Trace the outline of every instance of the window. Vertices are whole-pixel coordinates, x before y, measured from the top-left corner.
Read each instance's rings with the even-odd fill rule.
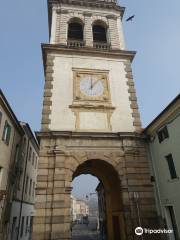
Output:
[[[33,182],[33,187],[32,196],[35,197],[35,182]]]
[[[164,126],[163,128],[158,131],[158,135],[159,143],[160,143],[165,139],[169,137],[169,135],[168,131],[167,126]]]
[[[31,161],[32,152],[32,148],[30,146],[29,151],[28,160]]]
[[[98,21],[94,23],[93,28],[93,41],[96,42],[102,42],[106,43],[107,41],[106,31],[106,27],[105,27],[103,22],[99,21]]]
[[[29,234],[28,233],[28,228],[29,220],[29,216],[27,216],[26,219],[26,226],[25,235]]]
[[[171,179],[173,179],[177,178],[176,170],[175,167],[173,159],[172,154],[170,154],[165,157],[167,161],[170,173],[171,177]]]
[[[1,184],[2,172],[3,168],[0,166],[0,182]]]
[[[35,170],[37,167],[37,157],[36,155],[35,162]]]
[[[33,151],[32,163],[32,165],[34,165],[35,159],[35,153]]]
[[[29,196],[31,196],[32,184],[32,179],[30,179],[29,192]]]
[[[12,225],[11,238],[12,239],[16,239],[17,237],[17,230],[16,226],[17,222],[17,217],[13,217]]]
[[[7,121],[5,121],[5,123],[3,133],[2,139],[8,146],[9,144],[11,132],[11,127]]]
[[[32,239],[33,225],[33,216],[30,217],[30,221],[29,234],[29,239]]]
[[[2,112],[0,110],[0,126],[1,124],[2,116]]]
[[[24,229],[24,215],[21,220],[21,226],[20,237],[24,236],[23,235]]]
[[[28,189],[28,185],[29,177],[27,175],[26,177],[25,190],[25,194],[27,194]]]
[[[17,143],[15,151],[15,154],[14,157],[15,155],[14,160],[16,163],[18,161],[19,149],[19,145]]]
[[[23,142],[23,150],[25,154],[26,151],[26,137],[24,137]]]
[[[83,41],[83,27],[81,23],[78,22],[81,20],[77,19],[77,20],[75,19],[74,21],[69,23],[68,28],[68,40],[78,40]]]

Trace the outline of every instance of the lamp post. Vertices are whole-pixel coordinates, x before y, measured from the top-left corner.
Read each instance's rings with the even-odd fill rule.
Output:
[[[134,192],[133,195],[134,200],[135,204],[137,210],[138,220],[139,227],[142,227],[141,218],[140,214],[139,199],[139,193],[138,192]],[[144,239],[142,234],[141,236],[140,236],[142,240]]]

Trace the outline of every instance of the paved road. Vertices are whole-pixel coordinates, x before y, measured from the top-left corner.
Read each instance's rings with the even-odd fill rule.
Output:
[[[99,240],[99,235],[97,231],[95,230],[94,229],[94,225],[91,224],[91,222],[88,226],[83,224],[77,224],[73,227],[72,232],[72,240]]]

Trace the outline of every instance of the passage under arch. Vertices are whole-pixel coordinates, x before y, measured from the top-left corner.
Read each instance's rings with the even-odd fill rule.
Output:
[[[121,182],[117,171],[112,164],[103,160],[95,159],[91,159],[93,160],[88,160],[80,164],[76,169],[72,177],[72,180],[78,176],[82,174],[90,174],[98,178],[102,187],[99,189],[103,189],[104,193],[104,205],[103,203],[105,214],[105,221],[104,225],[107,231],[107,235],[108,239],[124,239],[125,234],[124,229],[124,219],[123,206],[122,195]]]

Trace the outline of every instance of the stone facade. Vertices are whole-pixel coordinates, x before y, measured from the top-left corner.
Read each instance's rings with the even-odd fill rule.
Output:
[[[134,234],[134,230],[139,224],[139,220],[137,216],[137,211],[134,198],[134,192],[139,193],[139,201],[141,221],[143,227],[152,228],[157,226],[157,218],[152,185],[150,179],[146,148],[143,137],[139,135],[135,134],[128,135],[122,134],[93,133],[95,134],[63,132],[65,133],[56,132],[44,133],[42,132],[38,134],[41,139],[41,146],[39,166],[39,172],[37,190],[36,206],[37,212],[34,221],[34,231],[33,240],[56,239],[70,239],[70,227],[71,183],[74,177],[82,173],[92,173],[102,180],[107,194],[106,200],[107,204],[108,234],[108,239],[113,239],[112,220],[113,216],[119,216],[120,225],[123,226],[121,233],[122,239],[133,239]],[[107,178],[111,176],[111,180]],[[121,189],[119,193],[117,189]],[[154,235],[152,239],[156,239]]]
[[[70,20],[74,18],[81,19],[84,27],[84,37],[85,47],[92,47],[93,45],[92,26],[95,21],[100,20],[104,22],[107,26],[109,30],[108,35],[108,41],[112,49],[116,50],[117,49],[125,49],[124,42],[124,38],[123,33],[121,27],[121,32],[118,28],[121,24],[121,19],[123,14],[124,8],[113,9],[107,9],[107,5],[104,8],[98,7],[92,10],[92,6],[86,6],[85,1],[80,5],[78,7],[73,5],[73,1],[69,6],[65,5],[59,5],[57,0],[54,4],[49,3],[49,11],[52,16],[52,20],[50,20],[51,28],[51,37],[50,44],[56,44],[67,45],[67,38],[68,24]]]
[[[127,240],[137,239],[133,232],[137,226],[156,228],[158,224],[152,185],[150,178],[146,143],[145,136],[140,133],[141,125],[131,67],[135,52],[125,50],[122,23],[124,8],[117,5],[115,1],[90,1],[48,0],[50,36],[50,44],[42,44],[45,75],[45,92],[44,96],[41,132],[37,133],[40,143],[40,154],[36,204],[36,215],[34,222],[33,240],[48,240],[71,239],[70,229],[71,219],[71,198],[72,182],[74,178],[82,174],[93,174],[102,181],[106,195],[107,234],[108,240],[120,239]],[[103,94],[92,97],[82,93],[80,87],[82,74],[91,78],[92,86],[92,75],[97,77],[96,83],[100,81],[103,87]],[[83,31],[83,39],[73,45],[68,45],[68,24],[73,21],[80,24]],[[92,27],[96,21],[106,30],[107,43],[101,42],[98,49],[93,38],[94,33]],[[147,236],[143,239],[157,239],[154,235]]]
[[[180,142],[180,94],[148,125],[148,126],[145,130],[146,134],[149,136],[148,140],[149,151],[150,155],[151,163],[152,174],[154,181],[153,183],[156,195],[156,203],[159,217],[160,217],[167,227],[169,229],[173,229],[174,231],[169,237],[170,240],[175,239],[179,239],[180,233],[180,191],[179,193],[180,186],[180,182],[179,178],[180,172],[180,150],[179,146]],[[172,156],[170,163],[166,160],[168,155]]]

